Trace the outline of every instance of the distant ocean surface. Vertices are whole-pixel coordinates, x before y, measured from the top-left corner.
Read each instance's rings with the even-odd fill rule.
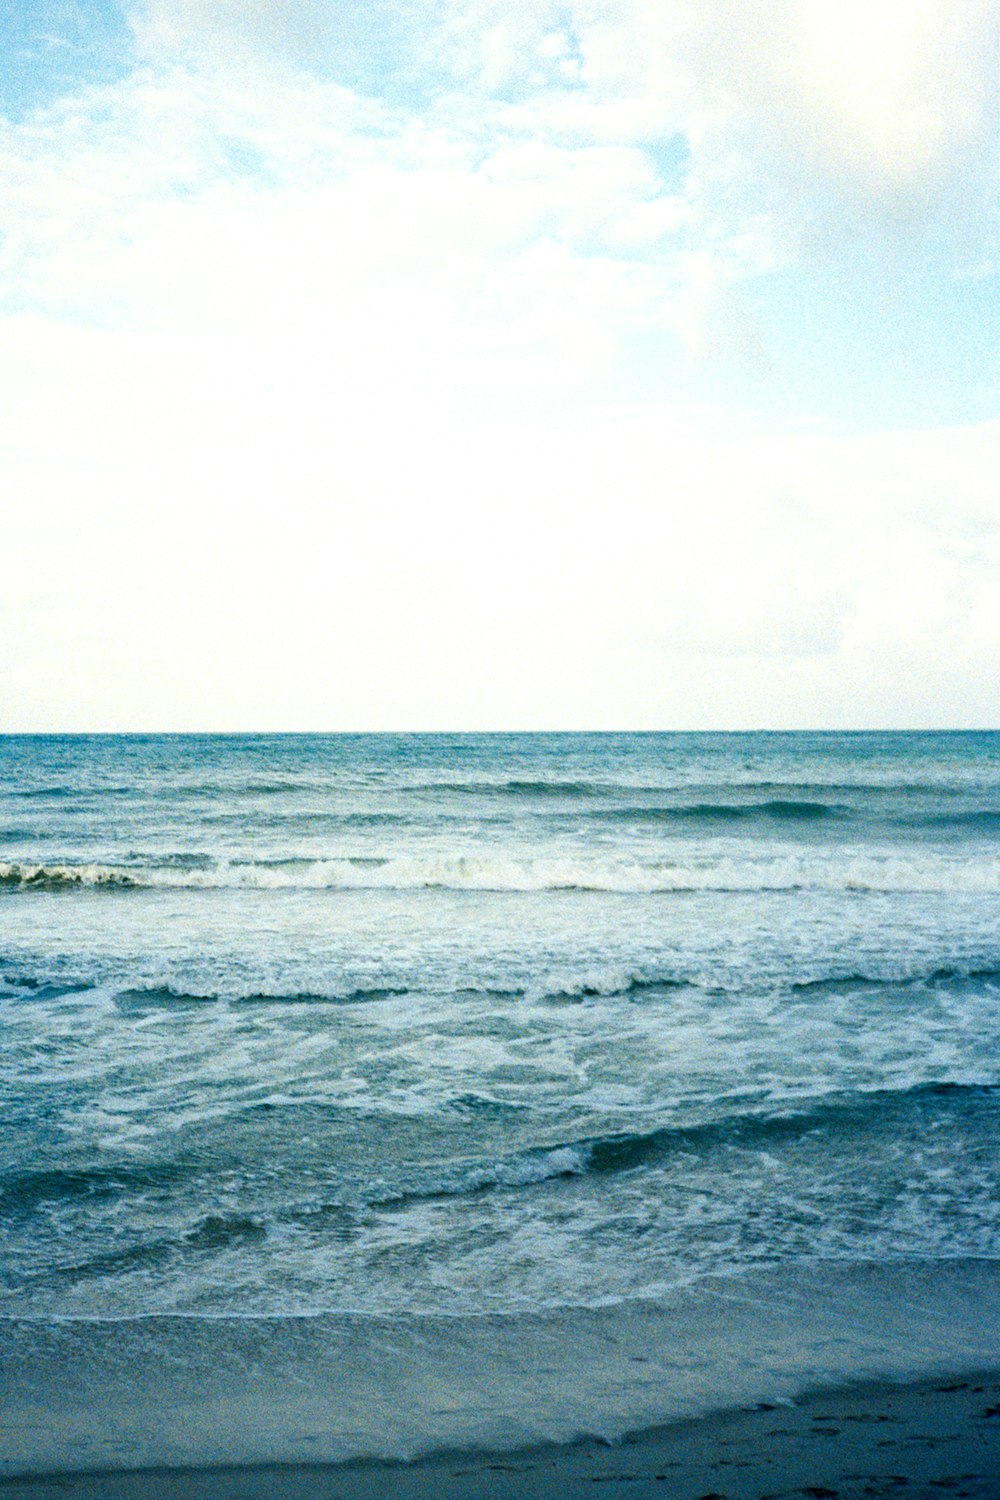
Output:
[[[916,1375],[999,1361],[1000,1304],[1000,734],[855,734],[0,738],[0,1344],[6,1432],[0,1471],[409,1454],[451,1443],[503,1444],[623,1430],[729,1402],[786,1398],[807,1385],[869,1374]]]

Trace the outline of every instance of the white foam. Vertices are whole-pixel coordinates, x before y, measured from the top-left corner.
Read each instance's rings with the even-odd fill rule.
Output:
[[[958,857],[935,851],[884,854],[843,849],[822,849],[746,859],[709,853],[682,863],[670,860],[578,859],[448,852],[367,859],[335,858],[290,861],[283,864],[218,862],[207,869],[89,864],[32,865],[0,862],[0,885],[22,889],[68,886],[119,888],[303,890],[442,889],[503,892],[580,891],[632,894],[711,891],[839,890],[865,892],[1000,892],[1000,856],[984,855]]]
[[[544,1153],[528,1154],[497,1163],[469,1175],[463,1184],[464,1190],[492,1186],[525,1186],[561,1177],[582,1175],[587,1169],[589,1153],[585,1147],[563,1146]]]

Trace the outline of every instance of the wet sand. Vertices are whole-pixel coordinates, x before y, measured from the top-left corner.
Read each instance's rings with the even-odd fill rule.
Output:
[[[853,1500],[892,1496],[905,1500],[1000,1500],[1000,1371],[980,1376],[910,1385],[866,1384],[812,1395],[796,1403],[721,1414],[635,1434],[612,1446],[592,1440],[509,1453],[441,1453],[410,1463],[365,1463],[331,1466],[287,1466],[193,1470],[160,1470],[29,1477],[0,1482],[0,1500],[377,1500],[516,1500],[583,1500],[803,1500]]]

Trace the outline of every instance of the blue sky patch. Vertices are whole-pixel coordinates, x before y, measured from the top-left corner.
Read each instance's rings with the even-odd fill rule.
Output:
[[[85,86],[111,82],[128,72],[132,59],[132,38],[120,6],[100,0],[10,0],[0,15],[0,48],[4,57],[0,72],[0,109],[15,121]]]

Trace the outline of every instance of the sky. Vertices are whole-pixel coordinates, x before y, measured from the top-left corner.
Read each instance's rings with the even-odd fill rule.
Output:
[[[651,729],[995,727],[1000,723],[1000,264],[998,257],[998,0],[359,0],[6,0],[0,22],[0,731]]]

